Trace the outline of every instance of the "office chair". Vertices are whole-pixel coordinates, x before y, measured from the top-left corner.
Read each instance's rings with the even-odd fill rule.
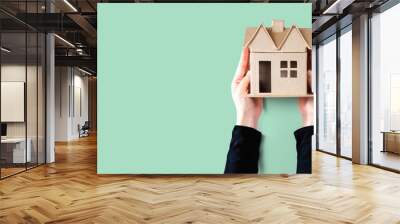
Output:
[[[80,125],[78,125],[79,133],[79,138],[82,137],[87,137],[89,134],[90,124],[89,126],[89,121],[85,121],[85,122],[80,128]]]

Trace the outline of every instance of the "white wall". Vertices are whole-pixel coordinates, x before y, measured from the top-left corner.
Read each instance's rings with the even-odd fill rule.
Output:
[[[69,68],[65,67],[56,67],[55,70],[55,141],[67,141],[69,138],[69,125],[68,121],[69,113],[69,86],[71,82],[70,79],[70,72]]]
[[[55,138],[56,141],[67,141],[79,138],[78,125],[83,125],[88,119],[88,77],[75,68],[69,67],[56,67],[55,100],[55,121],[56,125]]]
[[[80,75],[83,73],[76,74],[75,72],[74,78],[74,84],[73,82],[74,89],[73,95],[74,102],[70,104],[74,103],[74,107],[72,109],[71,130],[71,134],[74,138],[78,138],[79,136],[78,128],[78,124],[83,125],[85,121],[88,121],[88,76],[84,76]],[[76,72],[77,70],[74,71]]]

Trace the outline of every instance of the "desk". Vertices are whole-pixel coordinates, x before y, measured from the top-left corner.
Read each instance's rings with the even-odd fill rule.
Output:
[[[26,152],[25,149],[25,138],[4,138],[6,139],[1,139],[2,149],[2,157],[9,163],[20,163],[31,162],[31,146],[32,142],[30,138],[27,138],[27,143]]]
[[[399,131],[393,132],[395,131],[384,131],[380,133],[383,133],[383,148],[382,152],[390,152],[400,154],[400,133]]]

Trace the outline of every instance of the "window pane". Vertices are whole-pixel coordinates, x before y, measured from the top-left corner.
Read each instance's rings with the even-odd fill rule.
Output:
[[[352,35],[351,30],[341,35],[340,40],[340,98],[340,117],[341,125],[340,123],[341,131],[340,133],[341,137],[341,148],[341,155],[351,158],[352,156]]]
[[[290,77],[292,78],[296,78],[297,76],[297,70],[291,70],[290,73]]]
[[[371,56],[372,61],[371,88],[371,116],[372,154],[372,163],[393,169],[400,170],[400,111],[398,111],[400,91],[400,77],[399,54],[400,50],[398,30],[398,21],[400,21],[400,3],[384,12],[373,16],[371,22],[372,35],[371,39],[372,43]]]
[[[290,67],[293,68],[297,68],[297,61],[290,61]]]
[[[280,63],[280,67],[283,68],[287,68],[288,66],[288,62],[286,61],[281,61]]]
[[[288,77],[288,71],[286,70],[281,70],[281,77],[285,78]]]
[[[336,40],[334,35],[331,40],[329,40],[325,43],[321,44],[318,49],[318,62],[319,67],[318,74],[318,117],[319,121],[317,125],[318,125],[318,144],[319,149],[332,153],[336,153]]]

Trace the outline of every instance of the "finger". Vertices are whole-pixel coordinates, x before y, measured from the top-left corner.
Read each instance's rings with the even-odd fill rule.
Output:
[[[238,65],[236,71],[233,81],[233,83],[234,83],[238,84],[242,79],[245,75],[248,69],[249,65],[249,48],[245,47],[246,48],[243,48],[240,60]]]
[[[243,77],[238,86],[238,90],[240,94],[247,94],[249,91],[249,86],[250,82],[249,75],[248,76],[246,72],[246,75]]]

